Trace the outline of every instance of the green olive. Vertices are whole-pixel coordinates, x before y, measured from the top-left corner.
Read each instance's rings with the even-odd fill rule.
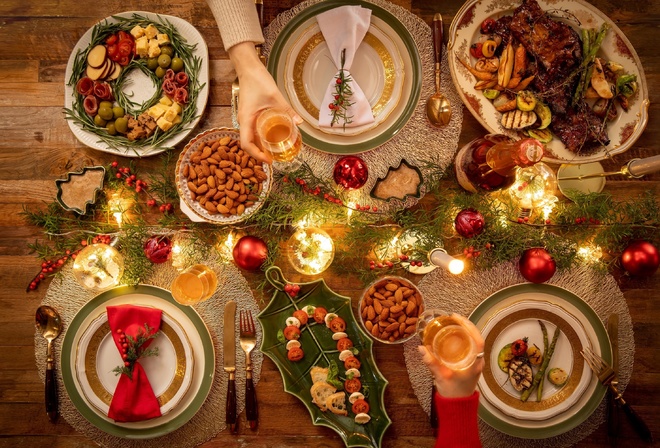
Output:
[[[115,122],[110,122],[106,125],[106,129],[109,135],[116,135],[117,133],[116,127],[114,123]]]
[[[99,116],[104,120],[108,121],[113,119],[113,113],[112,108],[105,106],[107,107],[100,107],[98,111],[98,116]]]
[[[114,119],[125,116],[125,112],[123,108],[119,106],[116,106],[112,108],[113,113],[113,117]]]
[[[174,50],[172,46],[170,45],[165,45],[161,47],[160,46],[161,54],[161,55],[165,54],[171,57],[174,55]]]
[[[109,101],[101,101],[99,104],[99,108],[105,108],[103,107],[111,108],[113,107],[113,103]]]
[[[165,76],[166,70],[165,68],[159,66],[159,67],[156,68],[155,73],[156,76],[161,79]]]
[[[147,61],[147,68],[152,71],[156,70],[158,66],[158,59],[154,57],[155,58],[148,58]]]
[[[106,120],[102,118],[100,114],[98,114],[94,117],[94,121],[95,125],[102,127],[106,125],[107,121]]]
[[[178,57],[174,57],[171,61],[171,65],[170,67],[173,71],[178,72],[180,72],[183,68],[184,67],[184,63],[182,59]]]
[[[126,116],[122,116],[124,117],[117,118],[114,123],[115,130],[118,132],[122,133],[126,133],[128,130],[128,119]]]
[[[171,58],[169,55],[165,54],[161,54],[158,58],[158,66],[165,69],[169,67],[171,63]]]

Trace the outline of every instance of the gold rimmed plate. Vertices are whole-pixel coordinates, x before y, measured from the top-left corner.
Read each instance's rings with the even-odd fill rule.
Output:
[[[194,366],[193,352],[188,337],[180,324],[166,313],[163,313],[160,331],[149,347],[158,349],[158,356],[149,357],[140,360],[160,405],[161,414],[165,415],[177,406],[188,390],[192,382]],[[81,337],[77,349],[76,371],[77,379],[89,404],[104,415],[107,415],[119,378],[112,370],[123,362],[113,340],[107,317],[107,311],[103,313],[91,323]]]

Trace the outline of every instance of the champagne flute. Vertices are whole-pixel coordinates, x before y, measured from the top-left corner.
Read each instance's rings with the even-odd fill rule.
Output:
[[[284,109],[274,108],[268,108],[261,112],[256,121],[256,130],[262,150],[270,154],[273,159],[273,167],[280,171],[289,172],[294,171],[300,167],[302,163],[299,156],[302,146],[302,137],[297,126],[289,115]]]
[[[422,342],[439,361],[451,370],[458,371],[467,369],[475,362],[478,357],[483,355],[478,353],[476,344],[469,331],[449,313],[438,309],[425,310],[418,318],[417,332]]]

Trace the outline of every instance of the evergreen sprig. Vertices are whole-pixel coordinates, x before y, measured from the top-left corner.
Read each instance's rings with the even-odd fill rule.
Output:
[[[127,343],[125,364],[114,368],[113,371],[117,376],[123,374],[127,375],[132,381],[132,375],[135,363],[140,359],[159,355],[159,351],[158,347],[152,348],[144,348],[144,345],[149,341],[157,337],[159,331],[153,332],[149,325],[145,323],[144,328],[140,328],[137,333],[136,338],[130,335],[126,335],[126,339]]]
[[[345,63],[345,57],[346,49],[341,50],[341,67],[335,78],[335,84],[334,101],[329,106],[332,116],[331,127],[340,122],[345,129],[346,125],[351,123],[353,116],[347,114],[348,108],[354,104],[354,102],[349,101],[353,94],[351,85],[352,79],[348,71],[344,69]]]

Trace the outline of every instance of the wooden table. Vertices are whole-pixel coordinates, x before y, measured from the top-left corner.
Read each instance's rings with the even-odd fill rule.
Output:
[[[211,80],[209,104],[199,125],[200,129],[230,125],[230,87],[235,75],[224,50],[213,18],[204,1],[107,0],[102,2],[6,0],[0,4],[0,127],[1,131],[0,149],[0,275],[2,285],[0,299],[0,447],[29,446],[36,447],[95,446],[94,442],[80,435],[62,418],[57,424],[49,423],[44,411],[43,386],[36,371],[33,346],[34,312],[47,290],[47,282],[35,292],[26,293],[25,289],[41,264],[30,252],[29,244],[42,237],[41,229],[27,225],[20,214],[24,206],[35,208],[55,198],[55,180],[70,170],[85,166],[110,163],[115,157],[87,148],[76,140],[63,117],[64,71],[70,52],[82,34],[100,19],[122,11],[141,10],[178,16],[192,23],[204,36],[209,47]],[[660,437],[660,304],[660,273],[641,281],[615,273],[627,301],[634,324],[636,349],[633,379],[626,391],[626,398],[649,424],[656,436]],[[275,447],[296,446],[335,447],[344,446],[332,430],[312,425],[307,412],[297,399],[283,392],[281,378],[273,363],[266,358],[257,391],[260,401],[261,422],[257,432],[242,428],[240,436],[232,436],[225,431],[204,445],[210,447],[233,446]],[[660,93],[655,91],[660,83],[660,53],[658,49],[660,18],[660,2],[631,0],[591,0],[593,4],[610,17],[627,35],[639,55],[645,69],[651,102],[649,125],[633,149],[604,164],[607,170],[618,168],[632,158],[659,154],[657,143],[660,139]],[[433,437],[427,419],[411,389],[401,348],[378,345],[374,351],[378,365],[390,382],[384,402],[394,423],[385,435],[384,447],[433,446]],[[447,28],[462,0],[395,0],[430,23],[435,12],[442,13]],[[608,180],[606,190],[618,199],[632,198],[645,191],[660,188],[660,175],[656,174],[634,182],[615,177]],[[341,278],[330,269],[324,276],[330,287],[339,293],[356,298],[363,285],[355,278]],[[465,109],[461,145],[482,134],[483,130]],[[265,17],[269,21],[298,2],[293,0],[266,2]],[[607,445],[605,425],[578,445],[583,448]],[[640,442],[630,425],[624,422],[619,446],[638,446]],[[156,167],[154,158],[137,161],[142,171]],[[294,281],[304,280],[284,263],[278,263],[286,269],[285,275]]]

